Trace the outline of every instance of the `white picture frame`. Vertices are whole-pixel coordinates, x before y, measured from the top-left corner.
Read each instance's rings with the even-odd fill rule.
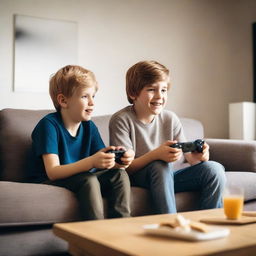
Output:
[[[44,93],[48,92],[50,76],[62,67],[66,65],[77,63],[78,56],[77,51],[78,41],[77,39],[78,27],[76,22],[41,18],[15,14],[14,17],[14,73],[13,86],[14,92],[33,92]]]

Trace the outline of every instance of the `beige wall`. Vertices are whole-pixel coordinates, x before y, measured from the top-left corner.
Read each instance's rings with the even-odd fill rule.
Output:
[[[229,102],[252,101],[252,37],[251,30],[252,22],[256,22],[256,0],[250,0],[150,0],[72,0],[0,0],[0,108],[10,107],[39,109],[44,108],[53,108],[48,94],[18,93],[12,91],[13,53],[13,14],[19,14],[58,19],[77,21],[79,25],[78,63],[94,71],[101,85],[96,101],[95,115],[110,114],[127,105],[125,93],[125,73],[129,66],[142,59],[155,59],[169,67],[172,75],[172,88],[169,94],[169,100],[167,108],[173,110],[180,116],[195,118],[204,123],[206,137],[228,138],[228,106]]]

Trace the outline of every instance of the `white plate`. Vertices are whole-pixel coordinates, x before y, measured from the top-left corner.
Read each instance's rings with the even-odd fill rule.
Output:
[[[226,228],[213,227],[213,231],[205,233],[193,230],[187,231],[181,230],[177,230],[167,227],[161,226],[158,224],[149,224],[143,226],[144,232],[147,234],[153,235],[164,236],[181,239],[185,240],[196,241],[208,240],[222,238],[227,236],[230,234],[230,230]]]

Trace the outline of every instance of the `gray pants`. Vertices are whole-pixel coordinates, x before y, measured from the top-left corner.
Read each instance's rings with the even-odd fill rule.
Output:
[[[47,184],[63,187],[75,193],[77,197],[80,204],[81,211],[83,219],[88,220],[104,219],[104,212],[103,201],[102,197],[106,197],[108,201],[108,218],[129,217],[130,215],[130,184],[127,172],[123,169],[113,169],[107,170],[98,170],[95,172],[83,172],[64,179],[60,179],[55,181],[48,180],[43,183]]]

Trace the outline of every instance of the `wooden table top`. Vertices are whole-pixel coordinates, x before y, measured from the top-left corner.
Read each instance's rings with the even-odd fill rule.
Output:
[[[166,222],[176,217],[174,214],[163,214],[161,215],[154,215],[138,217],[89,221],[79,222],[63,223],[55,224],[53,230],[56,235],[69,242],[70,248],[70,252],[74,255],[88,255],[121,256],[163,256],[178,255],[182,256],[195,255],[234,255],[245,256],[256,255],[256,223],[243,225],[218,225],[230,229],[230,236],[214,240],[193,242],[164,237],[146,235],[142,227],[147,224]],[[211,218],[224,217],[223,209],[213,209],[211,210],[197,211],[180,213],[186,218],[196,221],[207,217]]]

